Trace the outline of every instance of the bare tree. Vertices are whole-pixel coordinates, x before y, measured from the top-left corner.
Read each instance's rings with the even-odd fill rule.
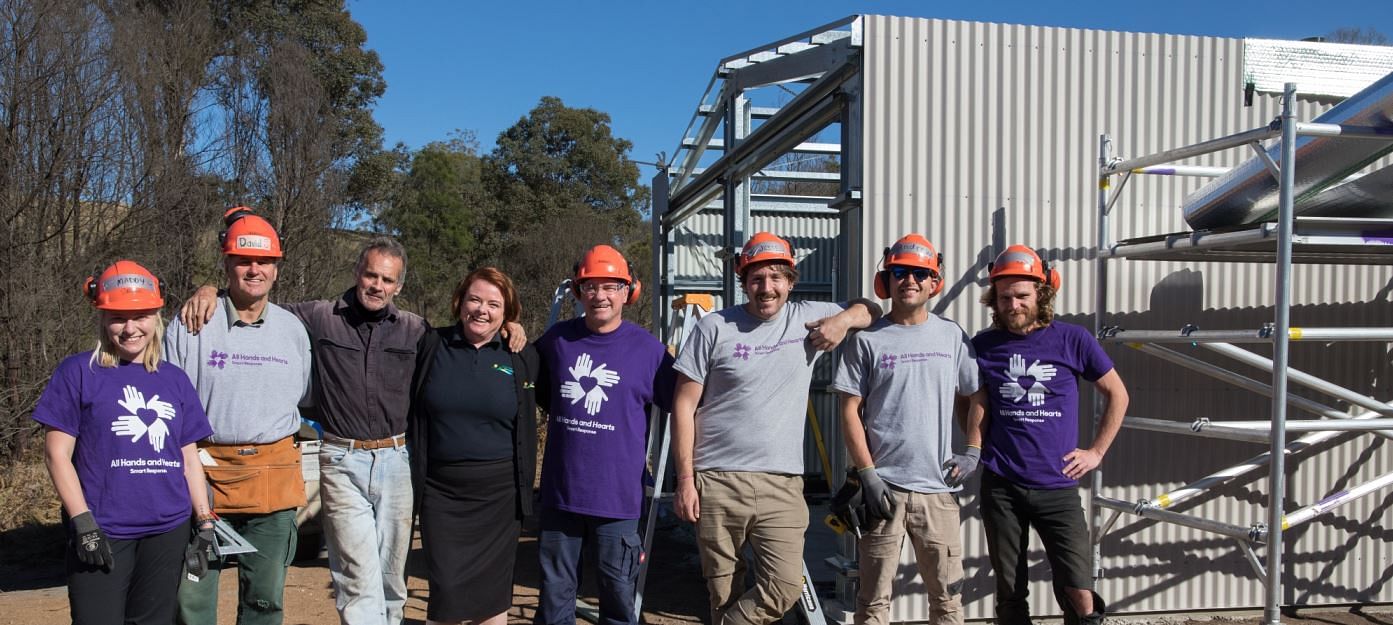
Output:
[[[1330,42],[1389,46],[1388,37],[1372,28],[1350,27],[1341,27],[1327,34],[1324,39]]]

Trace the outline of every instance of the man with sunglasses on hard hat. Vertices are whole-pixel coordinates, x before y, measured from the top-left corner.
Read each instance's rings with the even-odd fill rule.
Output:
[[[923,235],[909,233],[884,251],[883,268],[873,277],[876,295],[891,300],[891,311],[847,343],[832,388],[841,395],[842,428],[850,459],[856,470],[869,523],[857,543],[860,577],[854,624],[888,625],[891,593],[899,567],[901,545],[908,534],[929,599],[929,622],[935,625],[960,625],[963,621],[961,597],[964,575],[961,552],[960,511],[955,494],[975,469],[981,452],[981,437],[969,435],[963,453],[955,454],[951,443],[955,406],[964,431],[967,412],[980,416],[985,402],[969,337],[958,324],[929,312],[928,301],[942,290],[941,255]]]
[[[979,301],[991,310],[992,326],[972,339],[989,402],[985,421],[968,425],[980,429],[984,443],[981,461],[984,471],[979,499],[990,559],[996,578],[996,621],[1004,625],[1030,624],[1028,599],[1029,567],[1027,552],[1029,528],[1034,527],[1045,549],[1052,575],[1054,591],[1066,624],[1102,624],[1106,605],[1095,591],[1090,568],[1090,537],[1078,490],[1078,480],[1099,465],[1120,428],[1129,399],[1124,384],[1096,338],[1083,327],[1054,320],[1054,299],[1061,285],[1060,273],[1033,249],[1023,245],[1011,245],[989,265],[990,286]],[[1080,379],[1093,383],[1105,406],[1095,437],[1087,447],[1079,447],[1078,386]]]
[[[555,323],[536,343],[542,366],[537,385],[538,403],[549,416],[541,482],[539,554],[541,577],[539,604],[535,620],[538,625],[574,625],[584,545],[592,544],[598,559],[599,622],[608,625],[635,623],[635,586],[643,553],[638,531],[646,472],[647,415],[650,404],[664,411],[670,410],[673,381],[672,358],[659,340],[642,327],[623,319],[624,308],[638,303],[641,288],[624,256],[610,245],[598,245],[588,250],[574,269],[573,288],[584,317]]]
[[[164,338],[165,358],[188,372],[215,432],[200,451],[213,495],[214,510],[257,550],[238,555],[239,604],[237,622],[243,625],[278,625],[283,621],[283,581],[296,544],[295,510],[306,503],[299,451],[291,437],[301,427],[298,406],[306,395],[311,375],[310,344],[305,328],[295,316],[268,301],[277,277],[282,252],[280,239],[271,224],[247,208],[239,207],[227,211],[221,240],[227,284],[211,321],[195,336],[179,320],[172,321]],[[216,623],[219,579],[224,563],[217,562],[200,578],[184,578],[179,591],[179,622],[188,625]]]
[[[678,375],[672,416],[674,461],[677,471],[675,510],[680,518],[697,524],[697,540],[710,600],[712,625],[748,624],[761,625],[778,621],[795,604],[801,592],[803,548],[809,513],[803,497],[803,449],[805,414],[813,369],[821,351],[831,351],[851,329],[867,328],[880,314],[879,305],[863,298],[846,303],[787,301],[798,277],[790,243],[768,232],[759,232],[744,245],[734,267],[748,302],[720,310],[703,318],[687,340],[675,364]],[[745,590],[742,551],[747,543],[751,547],[755,565],[755,587]]]

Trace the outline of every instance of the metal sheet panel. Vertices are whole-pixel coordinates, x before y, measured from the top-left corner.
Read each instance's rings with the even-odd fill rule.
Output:
[[[1061,268],[1065,285],[1056,306],[1065,321],[1092,324],[1098,134],[1111,132],[1117,156],[1135,157],[1265,125],[1281,110],[1277,97],[1260,94],[1243,107],[1243,40],[872,16],[865,17],[865,161],[860,265],[868,278],[882,247],[910,230],[924,233],[945,252],[948,284],[935,309],[973,332],[990,322],[977,299],[985,285],[985,264],[1007,243],[1027,242],[1039,248]],[[1126,519],[1103,543],[1107,573],[1100,587],[1112,607],[1128,612],[1256,607],[1262,604],[1262,586],[1230,543],[1189,530]],[[1112,322],[1146,329],[1177,328],[1192,322],[1207,328],[1254,327],[1272,318],[1273,270],[1265,265],[1114,262],[1109,274],[1109,309],[1123,313]],[[1380,521],[1393,501],[1387,494],[1364,499],[1293,532],[1285,590],[1289,604],[1393,599],[1387,575],[1393,538]],[[1124,431],[1105,464],[1105,493],[1128,501],[1149,497],[1260,452],[1251,445]],[[1133,394],[1132,415],[1187,419],[1199,415],[1262,418],[1269,402],[1149,358],[1109,348]],[[1389,268],[1314,265],[1295,268],[1293,325],[1386,325]],[[1344,483],[1351,485],[1388,470],[1393,461],[1387,442],[1365,436],[1337,446],[1317,460],[1297,460],[1289,480],[1293,503],[1312,503]],[[1114,213],[1114,240],[1184,230],[1180,201],[1205,180],[1178,177],[1134,177]],[[1292,345],[1293,365],[1337,379],[1386,401],[1393,397],[1388,345]],[[974,499],[964,497],[965,607],[968,618],[990,617],[992,580]],[[1192,512],[1244,524],[1262,519],[1262,478],[1194,504]],[[926,620],[929,612],[906,553],[905,581],[891,611],[896,621]],[[1238,150],[1191,159],[1186,164],[1233,167],[1251,155]],[[1032,586],[1032,609],[1038,614],[1058,614],[1044,581]],[[1300,101],[1297,116],[1308,121],[1331,107],[1330,101]],[[1031,577],[1046,580],[1045,564],[1037,558]]]
[[[1302,85],[1302,93],[1344,98],[1354,94],[1384,75],[1393,64],[1393,47],[1321,42],[1258,39],[1244,39],[1244,78],[1259,91],[1280,94],[1286,82],[1296,82]],[[1341,71],[1329,71],[1333,67],[1339,67]]]
[[[1255,156],[1222,176],[1209,183],[1186,198],[1182,209],[1190,225],[1196,229],[1229,226],[1275,219],[1278,201],[1278,184],[1262,158]],[[1295,215],[1305,214],[1309,198],[1332,186],[1393,150],[1393,142],[1314,136],[1299,136],[1295,142]],[[1321,123],[1375,127],[1393,131],[1393,73],[1390,73],[1312,121]],[[1269,143],[1266,156],[1274,162],[1280,157],[1280,139]],[[1328,207],[1324,214],[1352,216]]]

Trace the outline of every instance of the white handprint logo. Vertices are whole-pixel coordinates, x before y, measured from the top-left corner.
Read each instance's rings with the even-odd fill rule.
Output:
[[[1003,398],[1018,403],[1022,397],[1026,398],[1033,407],[1042,405],[1049,390],[1043,383],[1053,379],[1057,373],[1056,366],[1048,364],[1042,364],[1038,359],[1027,368],[1023,355],[1013,354],[1009,361],[1008,366],[1005,372],[1010,381],[1002,384],[998,389]],[[1019,381],[1024,377],[1033,378],[1033,383],[1027,390]]]
[[[577,357],[575,365],[568,368],[573,380],[564,382],[561,387],[561,396],[575,404],[584,399],[586,412],[592,416],[598,413],[604,402],[608,400],[608,396],[603,389],[612,387],[620,381],[620,373],[607,369],[606,363],[594,368],[591,356],[587,353],[583,353]],[[587,391],[581,382],[586,378],[594,379],[594,385]]]
[[[130,414],[119,417],[111,423],[111,431],[119,436],[130,436],[132,444],[137,442],[142,436],[146,436],[153,449],[160,452],[169,433],[169,428],[165,421],[171,421],[175,416],[175,409],[170,403],[160,400],[158,395],[153,395],[147,402],[140,390],[128,384],[123,390],[124,398],[116,402]],[[154,413],[155,420],[147,425],[141,415],[142,410]]]

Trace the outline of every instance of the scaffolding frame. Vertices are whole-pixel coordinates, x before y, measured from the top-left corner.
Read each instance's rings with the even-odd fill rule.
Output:
[[[1393,328],[1293,328],[1290,323],[1292,263],[1393,264],[1393,246],[1367,246],[1358,235],[1361,226],[1373,222],[1387,229],[1393,220],[1299,219],[1293,214],[1297,137],[1310,135],[1356,140],[1393,141],[1388,129],[1297,122],[1294,113],[1297,85],[1288,81],[1284,88],[1281,115],[1268,126],[1128,160],[1111,157],[1111,138],[1104,133],[1099,140],[1094,330],[1101,341],[1120,343],[1271,398],[1271,420],[1185,423],[1158,419],[1126,418],[1125,428],[1269,443],[1268,451],[1169,492],[1133,503],[1102,496],[1102,469],[1092,471],[1089,523],[1093,535],[1092,556],[1095,577],[1101,577],[1101,542],[1123,513],[1171,523],[1232,538],[1265,586],[1264,621],[1272,625],[1281,623],[1283,531],[1346,503],[1393,485],[1393,472],[1334,494],[1290,514],[1284,514],[1285,457],[1347,431],[1388,435],[1393,406],[1288,367],[1289,343],[1301,340],[1340,341],[1390,341]],[[1107,326],[1107,261],[1119,258],[1221,262],[1272,262],[1276,263],[1274,322],[1256,330],[1201,331],[1189,326],[1178,331],[1124,330]],[[1133,174],[1215,176],[1214,168],[1167,165],[1182,159],[1245,146],[1253,148],[1279,183],[1277,223],[1256,224],[1249,227],[1181,233],[1119,242],[1111,241],[1109,216]],[[1266,466],[1268,474],[1268,507],[1266,520],[1247,527],[1169,510],[1173,505]],[[1188,343],[1271,372],[1270,385],[1155,343]],[[1369,411],[1354,417],[1305,398],[1288,395],[1289,384],[1294,382]],[[1273,344],[1271,360],[1235,346],[1235,342]],[[1288,404],[1330,420],[1287,421]],[[1280,136],[1279,160],[1273,163],[1260,141]],[[1101,398],[1095,398],[1092,435],[1102,414]],[[1312,432],[1287,444],[1288,431]],[[1102,510],[1112,510],[1111,517],[1101,526],[1098,521]],[[1110,194],[1112,176],[1122,177],[1117,189]],[[1265,561],[1256,551],[1266,546]]]

